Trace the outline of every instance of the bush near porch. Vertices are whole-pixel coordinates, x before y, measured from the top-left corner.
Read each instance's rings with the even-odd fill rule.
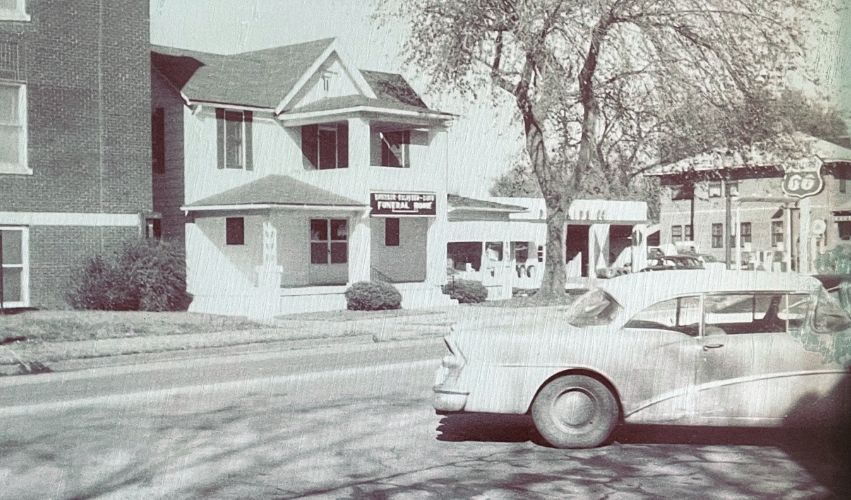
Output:
[[[378,310],[401,309],[401,294],[395,287],[388,283],[377,281],[363,281],[355,283],[345,291],[345,295],[347,302],[347,309],[352,310],[373,311]]]
[[[816,267],[820,273],[831,274],[851,274],[851,245],[847,244],[840,244],[831,250],[819,256],[816,260]]]
[[[443,293],[448,294],[451,298],[456,300],[460,303],[478,303],[483,302],[487,299],[488,295],[487,289],[479,281],[465,280],[455,280],[443,286]]]
[[[145,239],[138,239],[127,243],[121,250],[108,255],[97,255],[86,260],[72,275],[69,291],[66,298],[69,304],[76,309],[128,311],[173,311],[186,310],[192,298],[186,291],[185,263],[181,249],[172,243]]]

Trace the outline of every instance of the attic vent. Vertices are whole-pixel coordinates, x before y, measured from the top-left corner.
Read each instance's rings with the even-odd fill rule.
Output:
[[[19,46],[18,42],[0,40],[0,78],[4,79],[21,80],[25,80],[24,72],[21,64],[21,60]]]
[[[322,81],[322,87],[325,92],[330,91],[332,82],[336,76],[336,72],[326,70],[322,73],[321,77]]]

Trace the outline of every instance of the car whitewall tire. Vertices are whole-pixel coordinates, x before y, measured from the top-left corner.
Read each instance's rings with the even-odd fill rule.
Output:
[[[610,390],[601,382],[591,377],[580,375],[566,375],[549,382],[538,394],[532,404],[531,410],[534,423],[541,436],[552,445],[559,448],[587,448],[599,446],[609,438],[618,422],[619,410],[617,400]]]

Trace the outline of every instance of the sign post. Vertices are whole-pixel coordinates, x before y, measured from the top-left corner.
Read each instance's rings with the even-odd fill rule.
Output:
[[[785,173],[782,186],[786,194],[800,199],[800,233],[798,246],[799,254],[798,273],[810,273],[812,269],[810,246],[811,248],[811,204],[809,198],[822,190],[824,183],[821,173],[823,162],[819,157],[814,155],[790,160],[784,166]]]

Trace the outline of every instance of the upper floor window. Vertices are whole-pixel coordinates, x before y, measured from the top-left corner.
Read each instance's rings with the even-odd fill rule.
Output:
[[[379,136],[381,141],[381,166],[392,167],[410,167],[410,131],[405,130],[403,131],[395,131],[379,132]]]
[[[29,272],[28,257],[28,227],[0,227],[0,302],[5,307],[19,307],[26,306],[28,301],[28,278]]]
[[[152,171],[155,173],[165,173],[165,130],[164,109],[158,106],[152,114],[151,130],[152,146]]]
[[[751,223],[749,222],[742,222],[740,227],[741,239],[741,244],[750,243],[752,242]]]
[[[0,0],[0,20],[27,21],[31,19],[26,13],[26,0]]]
[[[682,241],[683,235],[682,230],[682,226],[680,225],[673,225],[671,229],[671,236],[672,242],[678,242]]]
[[[738,196],[739,194],[739,182],[737,181],[727,181],[726,183],[727,195],[732,196]]]
[[[719,223],[714,223],[711,227],[711,244],[712,248],[722,248],[723,242],[723,225]]]
[[[26,117],[27,113],[26,104],[26,88],[24,84],[0,82],[0,173],[18,173],[27,171],[27,138]]]
[[[776,247],[784,243],[784,222],[781,220],[773,220],[771,224],[772,238],[772,245]]]
[[[252,131],[253,116],[252,111],[228,110],[216,108],[217,126],[217,163],[219,169],[240,169],[253,170]]]
[[[335,124],[307,125],[301,127],[303,160],[305,168],[312,169],[327,169],[348,168],[348,126],[345,122]]]
[[[677,185],[671,186],[671,199],[675,201],[678,200],[688,200],[692,199],[694,192],[693,185],[688,184],[684,185]]]
[[[710,198],[717,197],[722,197],[722,187],[720,181],[708,181],[708,195]]]

